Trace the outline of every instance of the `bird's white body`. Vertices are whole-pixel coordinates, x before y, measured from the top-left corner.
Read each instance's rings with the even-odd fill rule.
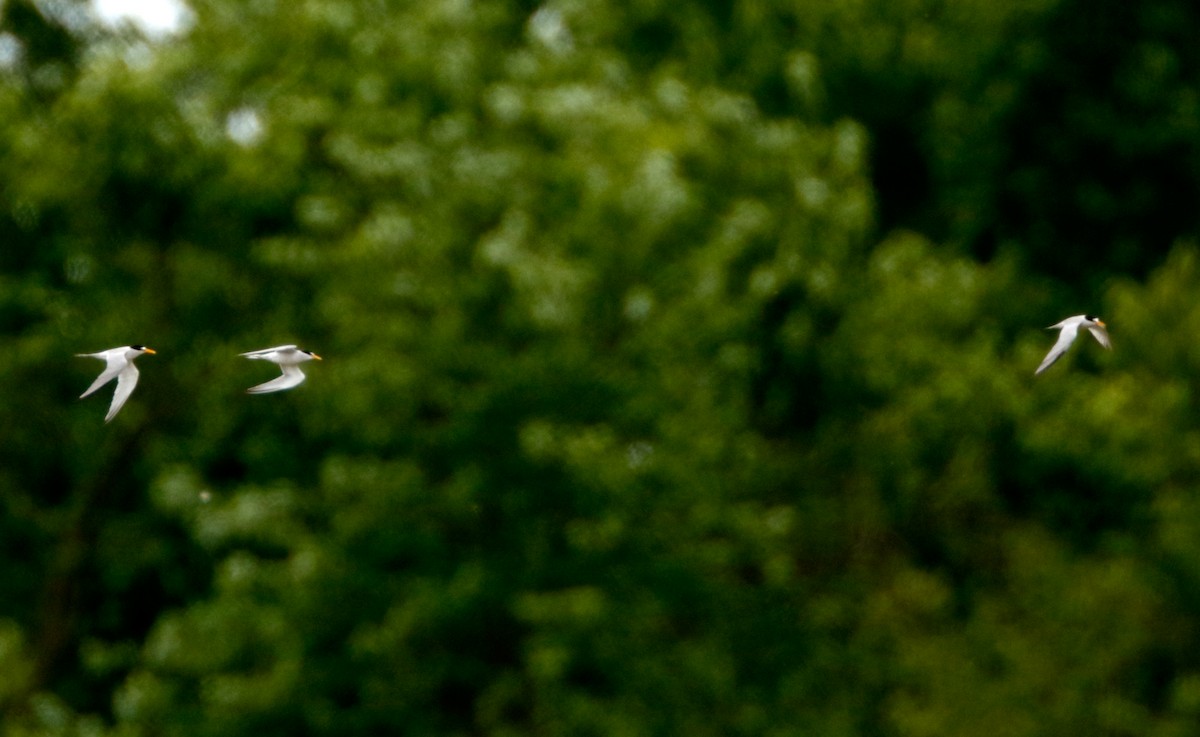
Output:
[[[129,398],[137,384],[140,373],[132,361],[144,353],[155,354],[154,350],[138,345],[115,348],[96,353],[75,354],[79,357],[95,358],[106,362],[106,367],[93,383],[79,398],[85,398],[113,379],[117,378],[117,386],[108,412],[105,418],[106,423],[112,420]]]
[[[291,344],[238,354],[252,360],[265,360],[279,365],[283,375],[267,382],[247,389],[247,393],[255,394],[275,392],[292,388],[304,382],[307,376],[300,370],[299,364],[313,360],[322,360],[320,356]]]
[[[1077,338],[1080,328],[1086,328],[1104,348],[1111,350],[1111,342],[1107,333],[1105,323],[1098,318],[1088,315],[1077,315],[1066,319],[1046,329],[1060,329],[1058,339],[1034,374],[1038,376],[1065,354]]]

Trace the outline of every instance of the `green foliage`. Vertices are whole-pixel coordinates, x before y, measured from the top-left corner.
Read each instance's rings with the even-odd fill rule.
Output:
[[[1184,151],[1197,118],[1187,106],[1181,3],[1156,1],[1080,35],[1095,13],[1072,2],[631,3],[375,2],[204,2],[190,30],[162,44],[37,16],[72,39],[58,61],[31,52],[11,62],[0,85],[5,145],[0,146],[0,374],[10,394],[0,408],[0,736],[70,735],[795,735],[1190,734],[1200,702],[1198,528],[1194,356],[1200,264],[1182,213],[1138,241],[1139,228],[1196,186],[1184,154],[1161,178],[1140,167],[1127,198],[1108,176],[1133,157]],[[75,400],[96,367],[70,355],[133,342],[151,345],[136,394],[110,426],[101,422],[106,399]],[[293,341],[324,355],[302,387],[282,395],[244,396],[273,371],[236,353]],[[1117,350],[1108,355],[1086,336],[1043,377],[1031,373],[1055,336],[1038,328],[1083,310],[1107,318]],[[31,50],[45,33],[27,2],[6,8],[5,29]],[[1127,27],[1139,38],[1098,82],[1085,66]],[[1103,99],[1114,89],[1156,122]],[[45,65],[71,64],[52,86]],[[1115,220],[1113,240],[1091,244]]]

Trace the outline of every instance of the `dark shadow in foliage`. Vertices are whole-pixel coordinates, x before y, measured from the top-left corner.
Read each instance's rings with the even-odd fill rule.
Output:
[[[1089,283],[1114,273],[1143,276],[1162,262],[1173,242],[1200,229],[1195,203],[1200,199],[1200,185],[1195,176],[1200,146],[1194,127],[1181,119],[1177,106],[1181,97],[1193,92],[1194,83],[1182,74],[1200,64],[1200,51],[1193,38],[1200,16],[1195,4],[1177,0],[1147,3],[1069,1],[1062,4],[1041,33],[1047,62],[1024,82],[1020,102],[998,133],[1010,143],[994,219],[973,244],[975,255],[986,258],[996,242],[1015,240],[1027,243],[1029,264],[1034,270],[1078,284],[1081,276],[1093,277]]]
[[[932,187],[927,154],[922,150],[919,135],[908,125],[894,121],[880,126],[872,131],[872,185],[878,194],[877,215],[881,231],[886,233],[898,228],[912,229],[924,233],[937,233],[940,228],[936,222],[938,216],[931,211]]]
[[[1041,459],[1027,457],[1023,464],[998,468],[1000,492],[1014,516],[1034,520],[1054,532],[1057,537],[1083,553],[1095,552],[1113,535],[1146,536],[1153,516],[1147,505],[1144,490],[1132,487],[1110,476],[1100,477],[1072,460],[1047,458]]]
[[[752,422],[767,437],[795,437],[813,429],[821,417],[827,398],[817,347],[836,330],[838,318],[836,314],[813,306],[800,287],[795,287],[777,295],[765,305],[754,342],[760,350],[757,373],[750,382]],[[813,335],[803,348],[790,347],[780,334],[790,317],[800,311],[805,311],[813,322]]]
[[[0,7],[3,17],[0,29],[15,36],[22,44],[24,57],[20,70],[27,88],[41,102],[50,102],[57,91],[67,89],[76,76],[83,45],[69,30],[52,18],[44,15],[31,0],[11,0]],[[46,71],[53,71],[49,75],[38,74]]]

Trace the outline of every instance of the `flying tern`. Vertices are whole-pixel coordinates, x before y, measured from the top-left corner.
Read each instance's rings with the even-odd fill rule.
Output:
[[[322,360],[320,356],[310,351],[299,348],[295,345],[284,345],[271,348],[238,354],[252,360],[267,360],[280,366],[283,375],[267,382],[247,389],[247,393],[256,394],[275,392],[292,388],[305,381],[305,374],[299,369],[299,364],[312,360]]]
[[[1045,329],[1059,329],[1060,333],[1058,339],[1034,374],[1039,375],[1065,354],[1076,339],[1080,328],[1087,328],[1101,345],[1105,348],[1111,350],[1112,346],[1107,332],[1105,323],[1097,317],[1089,315],[1077,315],[1066,319]]]
[[[132,361],[144,353],[155,354],[154,350],[141,345],[130,345],[111,349],[95,353],[75,354],[79,357],[95,358],[106,362],[106,367],[93,383],[79,398],[85,398],[113,379],[117,378],[117,384],[109,410],[105,418],[106,423],[112,420],[130,396],[138,383],[139,371]]]

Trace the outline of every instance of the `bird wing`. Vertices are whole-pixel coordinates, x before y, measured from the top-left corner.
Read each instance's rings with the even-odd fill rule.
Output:
[[[1062,328],[1057,341],[1045,357],[1041,364],[1035,372],[1035,375],[1039,375],[1064,355],[1073,343],[1076,338],[1078,329],[1078,324],[1067,324]]]
[[[268,393],[290,389],[304,382],[306,377],[302,371],[295,365],[282,365],[282,376],[259,385],[246,389],[247,393],[254,394]]]
[[[1089,330],[1099,343],[1106,349],[1111,350],[1112,346],[1107,332],[1104,327],[1097,325],[1093,325],[1088,327]]]
[[[105,368],[92,384],[79,398],[85,398],[110,381],[118,376],[124,369],[129,364],[121,353],[104,352],[93,354],[78,354],[83,357],[92,357],[105,360],[107,364]]]
[[[118,381],[110,407],[105,419],[106,424],[117,414],[134,390],[138,382],[140,372],[132,362],[128,362],[125,368],[118,373]]]
[[[283,345],[270,348],[247,352],[238,354],[239,356],[251,358],[262,358],[272,353],[284,351],[293,351],[297,349],[297,346],[293,344]]]

